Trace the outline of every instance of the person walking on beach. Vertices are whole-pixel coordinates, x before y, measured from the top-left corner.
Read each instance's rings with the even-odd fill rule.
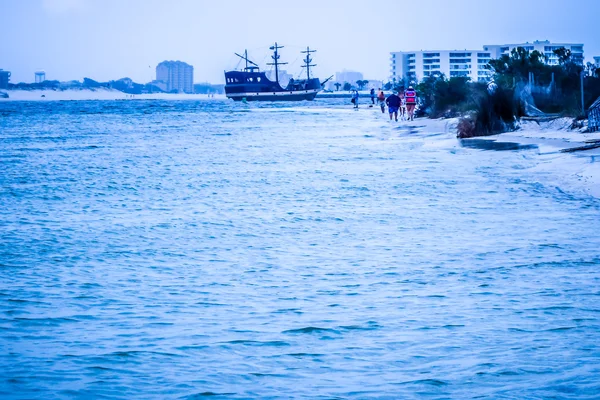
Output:
[[[379,87],[379,92],[377,98],[378,98],[378,102],[381,108],[382,113],[385,113],[386,98],[384,93],[382,89],[380,88]]]
[[[358,109],[358,104],[359,94],[357,90],[354,90],[353,95],[352,93],[352,98],[351,102],[354,104],[354,108],[357,109]]]
[[[373,88],[371,88],[370,92],[371,102],[372,100],[372,105],[376,104],[375,103],[375,89]]]
[[[398,122],[398,111],[401,104],[401,102],[400,97],[395,93],[397,92],[393,92],[386,100],[387,105],[390,119],[390,121],[392,120],[392,116],[394,116],[396,122],[397,120]]]
[[[405,119],[406,121],[406,99],[404,93],[404,92],[403,88],[399,94],[399,95],[401,102],[399,110],[400,119],[404,121]]]
[[[414,89],[413,86],[409,86],[407,90],[406,90],[404,94],[405,98],[407,113],[407,119],[411,121],[415,120],[414,119],[414,112],[417,102],[417,93]]]

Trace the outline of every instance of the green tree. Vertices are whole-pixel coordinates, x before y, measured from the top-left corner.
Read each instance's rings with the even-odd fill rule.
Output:
[[[553,50],[553,52],[558,58],[559,64],[561,65],[565,65],[570,62],[572,61],[572,54],[571,50],[561,47],[561,48]]]
[[[432,76],[426,77],[418,84],[416,88],[421,104],[420,108],[426,113],[430,115],[432,111],[434,102],[435,89],[436,83],[439,79],[444,79],[443,75],[439,76]]]
[[[344,82],[343,86],[343,90],[346,91],[350,91],[352,89],[352,85],[348,82]]]
[[[337,82],[333,85],[336,87],[336,91],[339,91],[339,88],[343,85],[338,82]]]
[[[546,58],[543,54],[537,51],[530,52],[522,47],[517,47],[511,51],[510,55],[502,55],[499,59],[491,60],[487,66],[493,72],[496,83],[507,87],[511,86],[516,82],[527,81],[531,71],[538,79],[542,75],[548,75],[549,71],[545,62]]]
[[[527,93],[522,90],[523,84],[529,83],[529,73],[533,74],[535,86],[532,87],[531,96],[535,104],[540,110],[550,113],[562,113],[575,116],[581,112],[581,74],[586,71],[580,59],[575,58],[570,50],[563,48],[553,50],[558,59],[559,65],[548,65],[546,57],[537,51],[529,52],[522,48],[516,48],[508,55],[504,55],[496,60],[491,60],[487,66],[494,72],[494,79],[498,87],[508,90],[519,89],[515,93],[519,102],[527,98]],[[592,71],[588,68],[584,83],[585,104],[587,105],[600,95],[597,90],[600,86],[596,83],[597,77],[589,76]]]
[[[370,81],[366,80],[357,80],[356,83],[358,90],[362,90],[368,83]]]
[[[406,89],[407,86],[406,83],[405,79],[398,79],[400,80],[395,80],[394,83],[393,89],[399,92],[400,92]]]
[[[421,107],[430,117],[435,118],[449,114],[451,115],[467,110],[469,106],[471,89],[470,78],[464,77],[453,77],[448,80],[443,74],[437,74],[425,78],[417,87],[417,91],[421,102]]]

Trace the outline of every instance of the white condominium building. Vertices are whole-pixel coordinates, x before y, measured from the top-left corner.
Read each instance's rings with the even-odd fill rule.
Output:
[[[491,58],[491,53],[478,50],[431,50],[427,51],[407,52],[395,52],[391,53],[391,72],[390,81],[405,79],[409,82],[415,83],[427,77],[437,74],[444,74],[447,78],[458,77],[467,77],[474,81],[484,81],[490,79],[491,73],[485,67]]]
[[[583,44],[565,43],[553,43],[549,41],[534,41],[533,43],[525,42],[527,43],[499,45],[484,45],[484,50],[492,53],[492,58],[499,58],[503,55],[509,55],[512,50],[518,47],[521,47],[530,52],[537,51],[546,56],[548,65],[559,65],[558,57],[554,54],[554,50],[564,48],[571,51],[573,60],[578,63],[583,64],[584,56]]]
[[[552,65],[558,64],[558,59],[552,50],[564,48],[571,50],[574,59],[578,62],[583,63],[583,44],[552,43],[548,41],[536,41],[532,43],[501,45],[485,45],[482,50],[435,50],[404,52],[391,52],[390,81],[405,79],[409,82],[418,82],[429,76],[442,73],[448,78],[457,77],[467,77],[474,81],[488,81],[493,74],[486,67],[490,60],[499,58],[502,54],[510,54],[513,48],[522,47],[529,51],[537,50],[547,57],[547,62]]]
[[[175,90],[179,92],[189,93],[193,93],[194,90],[193,85],[193,66],[181,61],[162,61],[156,68],[156,81],[162,82],[166,87],[167,93]]]

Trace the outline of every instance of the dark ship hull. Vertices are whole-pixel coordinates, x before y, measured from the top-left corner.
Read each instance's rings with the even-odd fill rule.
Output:
[[[321,84],[318,78],[291,81],[284,89],[279,83],[269,80],[263,72],[230,71],[225,73],[225,91],[226,97],[238,101],[292,101],[313,100],[321,89]]]
[[[278,82],[279,73],[278,66],[288,64],[279,61],[278,49],[284,48],[276,43],[269,48],[274,51],[272,58],[273,62],[268,64],[274,66],[275,76],[274,82],[267,78],[264,72],[261,72],[257,64],[248,59],[246,50],[243,55],[234,53],[244,61],[246,66],[241,72],[236,70],[225,72],[225,92],[227,97],[236,101],[292,101],[313,100],[321,89],[323,85],[329,78],[322,84],[318,78],[311,78],[310,73],[310,67],[316,66],[312,62],[310,54],[316,52],[307,47],[306,51],[301,52],[307,55],[305,56],[303,68],[306,68],[306,79],[294,80],[292,78],[284,89]]]

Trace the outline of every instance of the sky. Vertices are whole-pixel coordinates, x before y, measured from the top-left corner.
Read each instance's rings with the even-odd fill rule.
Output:
[[[247,49],[253,60],[262,66],[268,61],[269,47],[275,42],[285,46],[281,51],[281,61],[288,61],[287,70],[297,76],[301,70],[301,50],[307,46],[316,49],[314,75],[323,79],[345,69],[362,72],[365,79],[385,80],[389,73],[391,51],[481,49],[484,44],[520,43],[537,40],[583,43],[587,62],[600,55],[600,36],[597,25],[600,12],[600,0],[431,0],[423,1],[393,0],[383,1],[361,0],[302,0],[298,1],[242,0],[0,0],[0,68],[11,71],[11,82],[33,82],[35,70],[45,70],[47,79],[66,81],[87,78],[104,81],[128,77],[143,84],[155,78],[155,66],[163,60],[180,60],[194,65],[194,82],[224,83],[223,71],[236,68],[239,59],[234,55]]]

